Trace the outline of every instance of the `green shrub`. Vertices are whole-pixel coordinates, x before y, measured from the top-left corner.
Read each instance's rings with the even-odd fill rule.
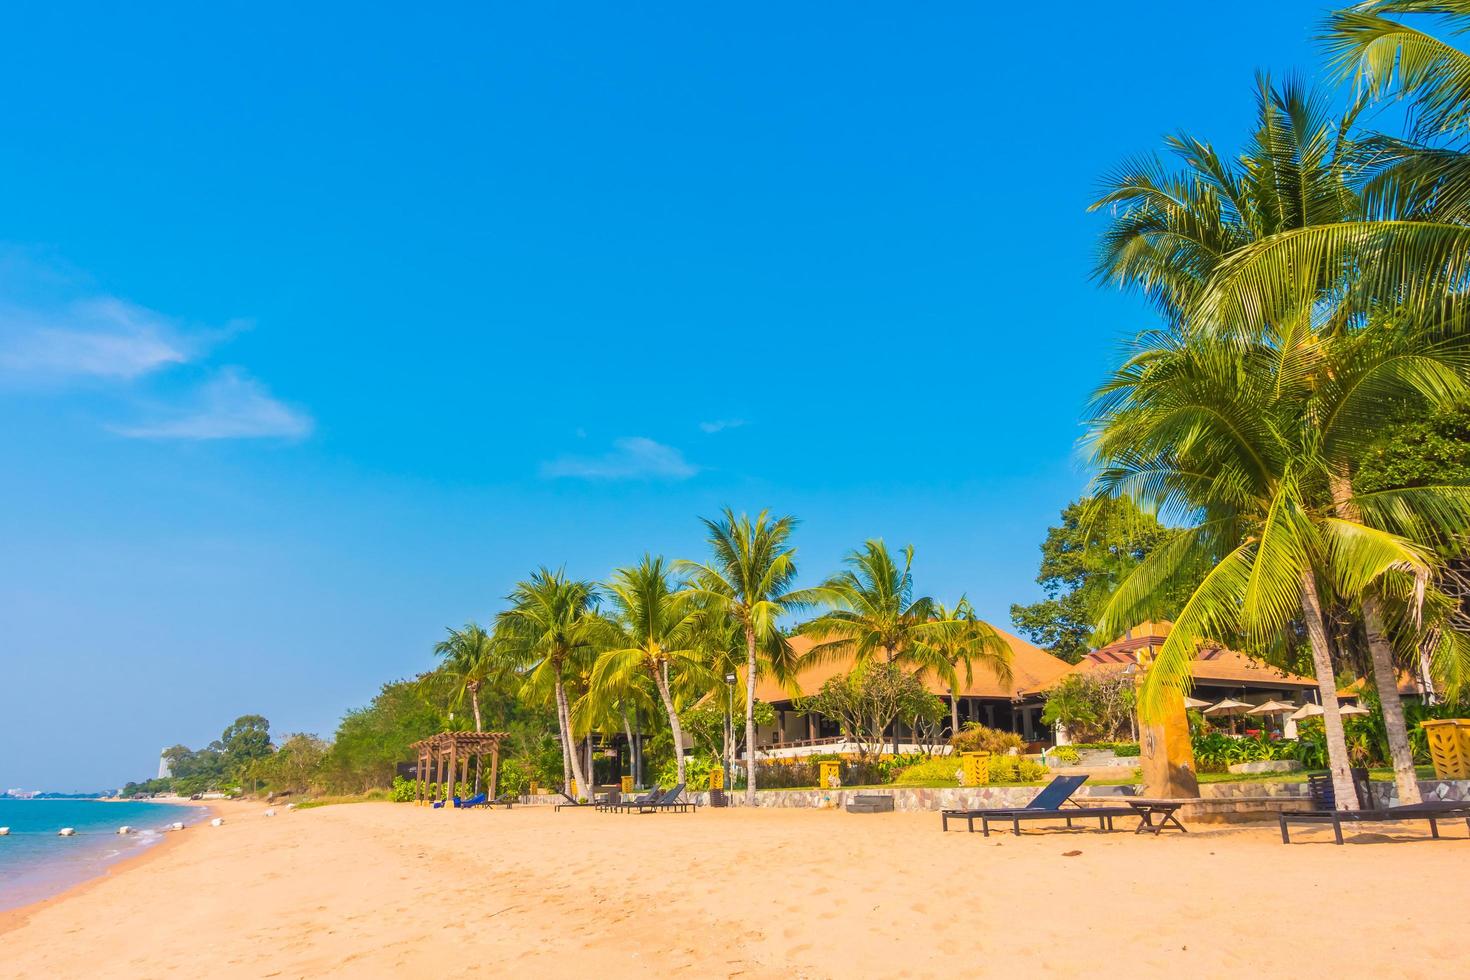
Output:
[[[392,802],[413,802],[416,798],[417,783],[395,774],[389,797]]]
[[[1046,775],[1049,770],[1039,762],[1025,757],[1005,755],[1007,756],[993,756],[989,761],[989,779],[992,784],[1000,784],[1036,781]]]
[[[937,757],[908,766],[899,772],[895,781],[897,785],[918,785],[934,783],[946,783],[960,786],[960,773],[961,765],[958,758],[950,757]]]
[[[1111,751],[1117,756],[1123,758],[1140,756],[1139,742],[1074,742],[1069,746],[1079,751],[1091,750],[1096,751]]]
[[[1076,748],[1069,745],[1055,747],[1047,754],[1049,758],[1063,765],[1076,765],[1080,760],[1080,756]]]
[[[1024,742],[1019,734],[992,729],[972,722],[965,725],[960,732],[952,736],[949,742],[956,752],[987,751],[997,755],[1005,754],[1014,749],[1018,752],[1024,748]]]

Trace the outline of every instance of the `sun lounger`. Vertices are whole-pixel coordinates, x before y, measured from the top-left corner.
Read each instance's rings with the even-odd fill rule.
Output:
[[[652,802],[663,795],[663,790],[656,787],[631,800],[613,800],[611,796],[598,803],[596,807],[599,811],[606,812],[620,806],[642,805]]]
[[[487,793],[482,792],[471,797],[464,799],[454,798],[453,805],[457,808],[472,808],[484,805],[488,797]]]
[[[975,819],[992,814],[1040,811],[1054,813],[1070,800],[1071,795],[1086,781],[1087,775],[1075,776],[1057,776],[1024,807],[1008,808],[954,809],[941,811],[942,829],[947,831],[949,819],[966,819],[968,831],[973,832]]]
[[[1398,823],[1423,821],[1429,824],[1432,838],[1440,838],[1438,822],[1444,819],[1465,819],[1470,830],[1470,801],[1436,801],[1432,802],[1376,809],[1363,809],[1351,811],[1312,811],[1284,812],[1279,814],[1279,825],[1284,845],[1290,843],[1289,828],[1291,824],[1316,824],[1331,825],[1334,835],[1334,842],[1338,845],[1344,844],[1342,826],[1346,823]]]
[[[662,812],[687,812],[696,809],[697,804],[689,801],[681,801],[680,798],[686,787],[686,783],[680,783],[663,795],[661,799],[646,803],[637,806],[637,812],[641,813]]]
[[[510,809],[517,801],[516,794],[507,793],[490,800],[486,800],[479,805],[489,808],[500,806]]]
[[[563,808],[579,808],[592,807],[598,804],[594,801],[579,801],[564,791],[558,791],[559,795],[567,802],[559,803],[554,806],[554,813]]]

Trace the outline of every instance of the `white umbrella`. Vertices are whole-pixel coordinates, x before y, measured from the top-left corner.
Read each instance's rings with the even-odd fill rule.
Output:
[[[1252,708],[1246,714],[1254,716],[1263,716],[1288,714],[1296,710],[1296,706],[1282,701],[1272,700]]]
[[[1292,720],[1299,721],[1311,717],[1318,717],[1324,714],[1323,706],[1313,703],[1309,703],[1304,705],[1291,715]],[[1347,716],[1366,716],[1372,714],[1369,710],[1356,705],[1341,705],[1339,711],[1340,715]]]
[[[1183,702],[1186,709],[1195,710],[1199,710],[1209,706],[1209,702],[1191,697],[1185,697]]]
[[[1239,714],[1248,710],[1253,706],[1248,703],[1227,698],[1204,709],[1204,715],[1225,716]]]

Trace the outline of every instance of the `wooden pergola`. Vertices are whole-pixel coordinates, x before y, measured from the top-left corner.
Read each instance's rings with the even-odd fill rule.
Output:
[[[490,771],[486,791],[492,799],[496,794],[500,743],[509,736],[503,732],[446,731],[411,744],[418,753],[416,772],[416,800],[421,803],[430,800],[430,785],[438,783],[446,802],[452,797],[456,782],[468,782],[471,759],[477,757],[482,760],[489,755]]]

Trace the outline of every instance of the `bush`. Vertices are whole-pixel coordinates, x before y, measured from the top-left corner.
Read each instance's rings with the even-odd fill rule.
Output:
[[[920,785],[934,783],[944,783],[952,785],[960,785],[960,777],[961,763],[956,757],[938,757],[906,767],[898,773],[895,783],[899,785]]]
[[[1047,767],[1034,760],[1019,756],[992,756],[989,763],[989,779],[992,784],[999,784],[1036,781],[1049,773]]]
[[[1076,748],[1069,745],[1055,747],[1047,754],[1049,758],[1063,765],[1076,765],[1080,760],[1080,756]]]
[[[1013,748],[1018,752],[1024,748],[1024,742],[1019,734],[992,729],[972,722],[966,724],[959,733],[952,736],[949,742],[956,752],[987,751],[997,755],[1008,754]]]
[[[389,797],[392,802],[413,802],[416,798],[416,782],[400,776],[395,776],[392,785]]]
[[[1138,742],[1074,742],[1067,747],[1080,751],[1090,750],[1099,751],[1111,751],[1120,758],[1135,757],[1140,756],[1140,747]]]

